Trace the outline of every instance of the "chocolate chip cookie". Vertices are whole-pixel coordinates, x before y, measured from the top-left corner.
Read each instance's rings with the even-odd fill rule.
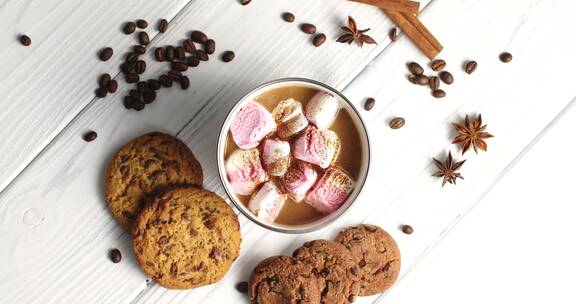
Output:
[[[352,303],[359,293],[359,277],[358,270],[349,250],[342,245],[333,241],[323,240],[317,240],[308,242],[294,252],[293,256],[300,262],[310,265],[314,274],[320,279],[321,289],[321,299],[322,303],[338,304]]]
[[[145,273],[150,276],[163,287],[175,289],[189,289],[217,282],[223,277],[239,254],[241,238],[237,216],[226,202],[214,193],[205,190],[194,188],[180,188],[171,190],[157,197],[141,211],[132,228],[133,244],[133,249],[138,262]]]
[[[371,225],[360,225],[348,228],[340,232],[336,238],[336,242],[338,242],[345,246],[350,251],[359,271],[360,277],[360,296],[366,296],[383,292],[389,288],[396,280],[400,271],[400,251],[394,239],[386,232],[377,226]]]
[[[320,303],[321,296],[320,281],[312,272],[312,268],[310,265],[297,262],[295,258],[284,256],[274,256],[264,260],[257,265],[250,277],[248,293],[251,303],[258,304],[292,304],[296,303],[305,304],[316,304]]]
[[[183,185],[202,186],[203,175],[201,166],[187,146],[175,137],[161,133],[156,132],[143,135],[129,142],[118,151],[108,165],[106,176],[105,196],[110,210],[120,225],[126,228],[130,228],[139,211],[153,196],[170,187]]]

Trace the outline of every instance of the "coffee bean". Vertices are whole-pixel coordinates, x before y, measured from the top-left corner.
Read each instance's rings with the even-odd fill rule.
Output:
[[[134,100],[132,104],[132,108],[137,111],[140,111],[144,109],[145,108],[145,104],[140,100]]]
[[[150,79],[146,82],[148,83],[148,87],[153,90],[159,90],[161,86],[160,82],[158,80],[154,79]]]
[[[389,33],[389,37],[392,42],[395,42],[397,39],[397,28],[392,28],[394,29],[391,29]]]
[[[445,61],[441,59],[433,60],[430,66],[432,69],[432,70],[437,72],[442,70],[446,67],[446,63]]]
[[[440,85],[440,81],[438,77],[436,76],[432,76],[434,77],[430,77],[429,82],[429,86],[432,90],[436,90],[438,89]]]
[[[410,225],[402,225],[401,229],[403,233],[408,234],[412,234],[414,230],[413,229]]]
[[[141,81],[137,83],[137,90],[140,92],[142,92],[149,89],[148,84],[148,83],[144,81]]]
[[[316,47],[318,47],[322,45],[326,40],[326,35],[322,33],[317,35],[313,38],[313,45]]]
[[[414,62],[410,62],[408,65],[408,69],[411,73],[415,75],[419,75],[423,73],[424,71],[423,69],[418,63]]]
[[[95,94],[98,98],[102,98],[106,97],[107,93],[107,91],[106,87],[101,87],[95,90]]]
[[[181,76],[180,82],[181,88],[185,90],[186,89],[188,89],[190,85],[190,81],[188,77],[187,76],[183,76],[182,78]]]
[[[118,86],[118,82],[116,80],[112,80],[108,83],[107,88],[108,92],[113,93],[115,93],[117,90]]]
[[[468,74],[472,74],[477,68],[477,62],[475,61],[468,61],[465,66],[465,72]]]
[[[302,31],[303,32],[307,34],[312,34],[316,33],[316,26],[312,24],[308,23],[305,23],[301,25],[300,28]]]
[[[235,285],[236,290],[241,293],[247,293],[248,291],[248,286],[249,288],[248,282],[240,282]]]
[[[375,103],[375,99],[373,98],[369,98],[365,101],[364,106],[365,110],[368,111],[369,111],[374,107]]]
[[[146,50],[146,47],[138,45],[136,45],[133,47],[133,51],[138,54],[140,55],[145,54]]]
[[[446,94],[443,90],[439,89],[432,91],[432,95],[436,98],[443,98],[447,95]]]
[[[107,86],[111,79],[111,76],[107,73],[103,74],[102,74],[99,79],[99,87],[107,87]]]
[[[187,64],[183,62],[177,61],[179,62],[172,62],[172,69],[182,72],[187,70],[188,68]]]
[[[113,53],[113,49],[109,47],[104,47],[100,52],[99,56],[100,60],[105,61],[106,61],[112,57]]]
[[[164,61],[165,59],[164,53],[164,49],[160,47],[157,47],[154,52],[156,60],[160,62]]]
[[[140,19],[136,21],[136,24],[138,28],[143,29],[147,28],[148,24],[148,22],[142,19]]]
[[[139,56],[137,53],[133,52],[126,54],[126,61],[132,63],[136,62],[138,60]]]
[[[353,303],[356,299],[356,295],[351,295],[348,297],[348,301],[351,303]]]
[[[282,19],[287,22],[290,23],[294,22],[295,20],[295,15],[289,12],[286,12],[282,14]]]
[[[136,28],[136,24],[133,22],[127,22],[124,27],[123,30],[125,34],[132,34],[135,30]]]
[[[233,51],[225,51],[222,56],[222,60],[225,62],[229,62],[233,60],[235,57],[235,55]]]
[[[193,54],[196,49],[196,48],[193,41],[189,39],[186,39],[183,43],[182,45],[184,49],[187,53]]]
[[[146,68],[146,62],[142,60],[137,60],[134,66],[134,69],[137,74],[143,74],[145,72]]]
[[[197,50],[196,53],[196,57],[201,61],[207,61],[209,60],[209,56],[208,55],[205,51],[201,50]]]
[[[22,34],[19,39],[21,44],[25,46],[30,46],[31,44],[31,38],[29,36]]]
[[[138,33],[138,40],[141,45],[148,45],[150,41],[149,37],[147,33],[142,31]]]
[[[172,87],[173,82],[172,81],[169,76],[165,75],[161,75],[159,78],[159,80],[162,86],[167,88]]]
[[[241,5],[248,5],[251,1],[252,0],[239,0]]]
[[[389,127],[392,129],[398,129],[402,128],[405,124],[405,119],[400,117],[397,117],[393,119],[389,122]]]
[[[123,102],[124,107],[127,109],[132,109],[134,101],[134,99],[130,96],[125,96]]]
[[[212,39],[208,39],[206,43],[205,42],[205,47],[204,49],[207,54],[212,54],[214,53],[216,48],[215,43],[216,42]]]
[[[502,62],[507,63],[511,61],[512,61],[513,57],[510,53],[506,52],[505,52],[501,54],[500,55],[499,57]]]
[[[409,74],[407,78],[409,82],[410,82],[414,84],[416,84],[416,75],[413,74]]]
[[[195,67],[199,65],[199,59],[194,56],[193,56],[186,58],[186,64],[191,67]]]
[[[203,44],[208,40],[207,35],[200,31],[194,31],[191,33],[191,37],[192,41]]]
[[[142,99],[145,104],[149,104],[153,102],[156,98],[156,92],[150,89],[146,89],[148,90],[144,90],[142,94]]]
[[[442,81],[443,82],[449,85],[453,83],[454,81],[453,77],[451,73],[447,71],[442,71],[439,75],[439,76]]]
[[[167,31],[168,27],[168,21],[165,19],[161,19],[158,26],[158,31],[161,33],[165,33]]]
[[[175,48],[172,46],[167,46],[165,49],[165,57],[167,61],[173,61],[175,57]]]
[[[133,63],[125,62],[120,65],[120,67],[121,71],[125,74],[130,73],[133,71]]]
[[[133,99],[137,100],[140,100],[142,96],[142,93],[136,89],[133,89],[129,91],[129,97],[130,95]]]
[[[167,76],[173,81],[180,81],[180,80],[183,76],[181,72],[177,70],[172,70],[168,72]]]
[[[129,73],[125,75],[125,79],[127,83],[137,83],[139,80],[139,76],[137,74],[133,73]]]
[[[83,135],[83,139],[87,142],[90,142],[96,139],[97,137],[97,133],[94,131],[89,131]]]
[[[429,84],[429,78],[427,76],[423,75],[417,75],[416,74],[415,79],[416,84],[424,86]]]

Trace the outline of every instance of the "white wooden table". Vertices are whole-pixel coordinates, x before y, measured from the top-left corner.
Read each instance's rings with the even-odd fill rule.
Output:
[[[424,302],[425,297],[414,297],[422,286],[409,277],[436,278],[425,285],[440,286],[443,274],[429,275],[432,270],[412,271],[460,221],[485,248],[496,244],[478,232],[494,223],[490,212],[468,223],[464,216],[521,164],[526,170],[500,191],[501,205],[516,197],[510,191],[534,194],[516,196],[526,202],[556,197],[542,195],[556,188],[541,187],[534,179],[548,185],[573,178],[569,173],[575,171],[574,153],[563,153],[564,161],[550,162],[557,152],[550,145],[574,149],[576,86],[574,80],[576,45],[576,2],[569,0],[511,0],[505,1],[449,0],[422,1],[421,19],[445,46],[441,55],[456,79],[443,100],[432,99],[427,89],[412,86],[406,79],[406,61],[428,62],[403,35],[391,45],[387,34],[392,25],[379,9],[339,0],[254,0],[246,7],[233,0],[166,0],[162,1],[64,0],[0,0],[0,200],[0,303],[246,303],[246,296],[235,291],[234,284],[245,280],[255,265],[266,256],[290,253],[306,240],[333,237],[340,228],[364,222],[379,224],[395,237],[401,249],[403,262],[400,281],[388,295],[398,303]],[[340,89],[360,108],[367,97],[377,98],[375,109],[362,113],[370,129],[374,160],[369,179],[360,201],[345,218],[318,232],[297,236],[270,232],[240,217],[243,239],[241,255],[223,280],[214,285],[188,291],[169,291],[147,281],[130,252],[130,236],[116,224],[106,208],[102,193],[103,169],[111,154],[130,138],[153,129],[177,135],[191,147],[204,166],[206,188],[225,195],[217,177],[215,157],[217,133],[226,113],[240,96],[262,82],[286,76],[309,77]],[[151,29],[151,47],[178,43],[190,30],[201,29],[217,41],[217,53],[230,49],[236,51],[236,59],[229,65],[215,59],[188,73],[192,83],[190,90],[161,90],[156,102],[140,113],[124,110],[121,100],[129,88],[122,79],[118,92],[103,99],[93,98],[98,74],[116,71],[120,55],[103,64],[95,54],[102,46],[111,46],[119,53],[135,43],[119,30],[124,21],[146,18],[153,26],[161,17],[170,20],[169,32],[159,35]],[[440,181],[430,176],[434,169],[430,158],[444,156],[448,150],[458,151],[450,142],[454,135],[449,122],[460,120],[467,113],[481,113],[495,139],[488,140],[489,151],[477,156],[468,152],[462,174],[467,178],[456,186],[440,187]],[[355,17],[361,28],[368,27],[379,45],[356,48],[334,42],[348,15]],[[313,22],[330,40],[317,50],[298,28],[298,22]],[[559,214],[574,214],[574,186],[555,199],[567,203],[554,205]],[[564,140],[549,140],[542,152],[522,160],[554,128],[563,128]],[[145,77],[155,77],[166,69],[149,55]],[[118,247],[125,254],[121,264],[112,264],[107,257],[108,249]],[[406,117],[406,127],[391,131],[386,124],[394,116]],[[460,65],[467,59],[478,60],[478,71],[467,76]],[[517,203],[508,223],[522,223],[522,205]],[[387,295],[359,298],[358,303],[389,302]],[[296,14],[297,24],[286,24],[279,16],[286,10]],[[98,140],[87,144],[81,137],[86,130],[98,131]],[[33,38],[31,47],[22,47],[16,39],[21,32]],[[507,65],[497,59],[502,50],[511,52],[515,59]],[[414,235],[402,235],[397,227],[406,223],[415,227]],[[539,226],[548,227],[556,222],[553,216],[537,219]],[[449,260],[438,258],[444,269],[455,271]],[[543,163],[554,164],[556,170],[537,165]],[[512,271],[509,277],[522,277],[523,273]]]

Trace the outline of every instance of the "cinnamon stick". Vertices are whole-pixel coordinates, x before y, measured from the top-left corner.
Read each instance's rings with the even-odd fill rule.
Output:
[[[370,5],[378,7],[387,10],[401,12],[414,15],[419,15],[419,2],[407,0],[351,0],[351,1]]]
[[[439,54],[443,47],[438,41],[420,21],[413,15],[395,11],[394,10],[384,9],[384,10],[389,17],[412,41],[429,59],[433,59]]]

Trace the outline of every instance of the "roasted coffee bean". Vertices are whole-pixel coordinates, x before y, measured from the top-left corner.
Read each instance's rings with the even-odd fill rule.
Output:
[[[317,35],[313,38],[313,45],[316,47],[318,47],[322,45],[326,40],[326,35],[322,33]]]
[[[394,29],[391,29],[389,33],[389,37],[392,42],[395,42],[396,41],[398,37],[397,38],[398,33],[397,32],[397,28],[392,28]]]
[[[401,229],[403,233],[408,234],[412,234],[414,230],[413,229],[410,225],[402,225]]]
[[[407,78],[409,82],[410,82],[414,84],[416,84],[416,75],[413,74],[409,74]]]
[[[115,93],[117,91],[118,87],[118,82],[115,80],[110,80],[107,86],[107,89],[109,93]]]
[[[100,51],[99,56],[100,60],[105,61],[109,60],[112,57],[113,53],[113,49],[109,47],[105,47]]]
[[[183,76],[181,72],[177,70],[170,70],[167,75],[171,80],[176,81],[180,81],[180,80]]]
[[[153,90],[159,90],[161,86],[160,82],[158,80],[154,79],[150,79],[146,82],[148,83],[148,87]]]
[[[132,63],[136,62],[138,60],[139,56],[137,53],[133,52],[126,54],[126,61]]]
[[[415,79],[416,84],[425,86],[429,84],[429,78],[427,76],[423,75],[417,75],[416,74]]]
[[[207,61],[209,60],[209,56],[208,55],[205,51],[201,50],[197,50],[196,53],[195,52],[197,58],[201,61]]]
[[[102,98],[106,97],[107,93],[107,91],[106,87],[101,87],[95,90],[95,94],[98,98]]]
[[[88,131],[83,135],[83,139],[87,142],[89,142],[94,141],[97,137],[97,133],[94,131]]]
[[[29,36],[22,34],[19,39],[21,44],[25,46],[30,46],[31,44],[31,38]]]
[[[169,76],[165,75],[161,75],[159,78],[159,80],[162,86],[167,88],[172,87],[173,82],[172,81]]]
[[[229,62],[233,60],[235,57],[235,55],[233,51],[225,51],[222,56],[222,60],[225,62]]]
[[[139,81],[137,84],[137,90],[140,92],[142,92],[148,89],[149,89],[148,84],[146,81]]]
[[[289,12],[286,12],[282,14],[282,19],[287,22],[290,23],[294,22],[295,20],[295,15]]]
[[[125,34],[132,34],[135,30],[136,28],[136,24],[133,22],[127,22],[124,27],[123,30]]]
[[[439,89],[432,91],[432,95],[436,98],[443,98],[447,95],[446,94],[443,90]]]
[[[146,62],[142,60],[137,60],[134,66],[134,69],[137,74],[143,74],[145,72],[146,68]]]
[[[167,46],[165,49],[165,57],[166,61],[173,61],[175,57],[175,48],[172,46]]]
[[[147,28],[148,24],[148,22],[146,20],[140,19],[136,21],[136,24],[138,28],[143,29]]]
[[[477,68],[477,62],[475,61],[468,61],[465,66],[465,72],[468,74],[472,74]]]
[[[392,129],[398,129],[402,128],[405,124],[405,119],[400,117],[397,117],[393,119],[389,122],[389,127]]]
[[[200,31],[193,31],[191,34],[191,38],[193,42],[204,44],[208,40],[207,35]]]
[[[175,56],[177,60],[181,60],[181,61],[185,60],[185,51],[183,47],[176,47],[175,50]]]
[[[99,79],[99,87],[107,87],[107,86],[111,79],[111,76],[107,73],[103,74],[102,74]]]
[[[132,107],[134,110],[139,111],[143,110],[145,108],[145,104],[140,100],[133,100]]]
[[[364,109],[367,111],[369,111],[374,107],[375,103],[375,99],[373,98],[369,98],[365,101],[364,105]]]
[[[307,34],[312,34],[316,33],[316,26],[312,24],[308,23],[305,23],[301,25],[300,28],[302,31],[303,32]]]
[[[443,82],[449,85],[453,83],[454,81],[453,77],[451,73],[447,71],[442,71],[439,75],[439,76],[442,81]]]
[[[511,61],[512,61],[513,57],[510,53],[506,52],[505,52],[501,54],[500,55],[499,57],[502,62],[507,63]]]
[[[186,58],[186,64],[191,67],[195,67],[199,65],[199,59],[194,56],[193,56]]]
[[[424,71],[423,69],[418,63],[414,62],[410,62],[408,65],[408,69],[411,73],[415,75],[419,75],[423,73]]]
[[[138,33],[138,40],[141,45],[148,45],[150,41],[149,37],[147,33],[142,31]]]
[[[125,96],[123,100],[123,104],[126,109],[132,109],[134,101],[134,99],[130,96]]]
[[[138,54],[141,55],[146,53],[146,47],[138,45],[136,45],[133,47],[133,51]]]
[[[429,86],[432,90],[436,90],[438,89],[440,85],[440,81],[438,77],[436,76],[432,76],[434,77],[430,77],[429,82]]]
[[[182,76],[180,80],[180,84],[181,88],[185,90],[186,89],[188,89],[190,85],[190,81],[188,77],[186,76]]]
[[[184,49],[187,53],[193,54],[196,49],[196,48],[193,41],[190,39],[186,39],[183,43],[182,45]]]
[[[139,76],[137,74],[133,73],[129,73],[125,75],[125,79],[127,83],[137,83],[139,80]]]
[[[184,62],[178,61],[176,62],[172,62],[171,67],[172,65],[172,69],[178,71],[182,72],[187,70],[188,68],[187,64]]]
[[[136,89],[133,89],[129,91],[129,95],[136,100],[137,100],[141,99],[142,95],[142,93]]]
[[[161,33],[165,33],[167,31],[168,27],[168,21],[165,19],[161,19],[158,25],[158,31]]]
[[[154,52],[156,60],[160,62],[164,61],[165,60],[164,49],[160,47],[157,47]]]
[[[250,0],[239,0],[240,4],[243,5],[247,5],[252,1]]]
[[[213,54],[215,51],[216,46],[215,45],[215,41],[212,39],[208,39],[205,45],[204,49],[207,54]]]
[[[248,291],[249,286],[248,282],[240,282],[235,285],[236,290],[241,293],[247,293]]]
[[[446,67],[446,63],[445,61],[441,59],[433,60],[430,66],[432,69],[432,70],[437,72],[442,70]]]
[[[156,96],[157,96],[155,91],[150,89],[146,89],[148,90],[143,91],[142,96],[142,100],[145,104],[149,104],[153,102],[156,98]]]

